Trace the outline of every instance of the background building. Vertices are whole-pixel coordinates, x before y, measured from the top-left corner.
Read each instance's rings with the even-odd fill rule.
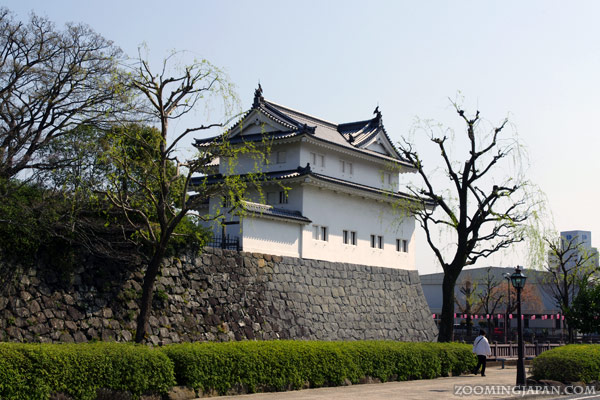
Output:
[[[562,251],[571,248],[571,249],[566,252],[563,259],[567,261],[565,267],[569,270],[575,267],[579,260],[584,259],[585,261],[582,266],[586,268],[598,268],[599,262],[598,250],[592,246],[591,242],[592,234],[590,231],[576,230],[560,232],[560,243]],[[557,267],[558,260],[555,252],[550,251],[548,254],[548,261],[549,267]]]
[[[481,267],[464,269],[459,276],[455,289],[455,338],[461,338],[465,336],[465,325],[468,319],[473,322],[473,334],[480,325],[496,327],[495,332],[491,331],[488,336],[497,341],[503,341],[509,290],[511,295],[511,304],[514,308],[516,291],[505,277],[515,272],[514,267]],[[529,339],[536,337],[542,340],[547,337],[559,337],[563,334],[564,320],[555,300],[544,287],[547,272],[528,269],[523,272],[528,277],[522,296],[522,310],[524,317],[525,336]],[[423,291],[432,313],[432,318],[438,320],[442,307],[442,289],[443,273],[419,275]],[[513,318],[508,318],[509,340],[514,339],[517,325],[516,311],[512,310]],[[465,309],[466,297],[464,293],[467,286],[473,293],[473,302],[469,318]],[[488,311],[482,304],[485,291],[491,291],[488,302]]]

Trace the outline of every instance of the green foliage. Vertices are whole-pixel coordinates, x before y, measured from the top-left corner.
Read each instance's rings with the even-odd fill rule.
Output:
[[[23,353],[16,350],[15,346],[0,344],[0,398],[7,399],[20,399],[27,394],[30,399],[43,398],[44,392],[39,390],[32,382],[33,377],[28,374],[32,371],[32,362]]]
[[[382,381],[418,379],[427,379],[470,371],[477,363],[469,345],[450,343],[410,343],[379,341],[333,342],[308,341],[268,341],[264,342],[201,343],[172,345],[161,348],[174,362],[177,384],[207,391],[215,390],[222,395],[235,386],[243,385],[249,392],[266,391],[280,391],[305,387],[339,386],[347,379],[356,384],[364,377],[378,378]]]
[[[136,398],[145,393],[163,394],[176,384],[223,394],[232,388],[243,386],[250,392],[291,390],[308,386],[313,387],[342,385],[346,379],[356,384],[364,377],[378,378],[382,381],[417,379],[427,379],[470,371],[476,362],[469,345],[450,343],[409,343],[378,341],[336,342],[302,341],[260,341],[248,342],[177,344],[155,349],[146,346],[114,343],[58,344],[30,344],[0,343],[0,398],[8,400],[17,399],[48,399],[52,393],[64,393],[76,399],[94,399],[98,389],[109,389],[121,392],[129,392]]]
[[[81,125],[69,131],[66,135],[55,138],[47,146],[40,150],[41,157],[55,167],[36,171],[36,177],[44,186],[62,190],[77,196],[89,197],[96,190],[106,183],[106,177],[113,166],[104,162],[104,155],[108,150],[110,132],[94,126]]]
[[[127,226],[125,219],[114,207],[92,194],[89,190],[81,188],[73,192],[66,192],[38,184],[15,181],[0,182],[0,260],[6,262],[7,271],[0,272],[0,281],[7,283],[16,270],[7,266],[14,264],[27,268],[37,265],[53,270],[66,281],[79,262],[81,254],[89,254],[123,265],[135,265],[139,258],[134,242],[130,239],[133,229]]]
[[[164,394],[174,385],[173,364],[164,354],[149,347],[129,344],[105,343],[81,344],[63,344],[59,345],[0,343],[0,399],[48,399],[52,393],[64,393],[76,399],[95,399],[97,389],[102,388],[131,393],[135,399],[145,393],[153,393]]]
[[[543,379],[554,380],[562,382],[576,382],[580,381],[588,383],[595,380],[600,380],[600,345],[583,345],[577,344],[560,347],[544,352],[533,360],[531,372],[535,380]]]
[[[579,291],[573,300],[571,306],[566,312],[569,323],[571,327],[583,333],[600,333],[600,284],[587,284],[583,282],[579,284]]]
[[[204,247],[211,234],[208,228],[201,226],[196,219],[188,215],[186,215],[176,227],[170,241],[169,240],[166,256],[169,257],[173,257],[183,253],[185,251],[190,250],[198,252]]]
[[[40,255],[44,255],[47,261],[52,262],[56,265],[69,265],[73,259],[73,250],[64,246],[69,238],[69,232],[62,232],[62,235],[57,235],[57,226],[65,219],[65,215],[69,214],[70,206],[63,197],[34,184],[11,181],[1,181],[0,186],[0,251],[2,259],[6,261],[18,262],[23,265],[32,265]]]
[[[172,161],[161,159],[160,151],[161,139],[160,131],[155,128],[132,124],[122,127],[117,127],[106,135],[107,151],[102,154],[103,164],[111,167],[106,176],[109,194],[127,204],[127,208],[122,211],[128,211],[129,217],[136,221],[137,214],[143,213],[150,221],[155,222],[157,213],[157,203],[164,181],[168,181],[168,198],[164,200],[169,204],[174,203],[181,197],[183,187],[181,180],[176,177],[176,166]]]
[[[156,175],[155,152],[134,146],[136,138],[158,146],[160,135],[156,129],[140,126],[129,126],[106,133],[90,127],[82,127],[74,130],[71,135],[58,138],[48,149],[67,166],[38,173],[37,179],[42,183],[22,182],[16,180],[0,181],[0,256],[2,260],[30,266],[40,260],[62,274],[68,274],[78,263],[77,255],[84,246],[89,253],[118,262],[135,263],[135,246],[148,253],[152,250],[141,246],[147,243],[139,238],[148,237],[146,220],[132,213],[126,215],[102,196],[97,194],[111,179],[120,182],[123,196],[128,197],[136,207],[140,207],[148,216],[149,223],[157,227],[156,232],[160,235],[156,215],[156,210],[149,199],[140,194],[141,190],[135,186],[144,179],[150,179]],[[208,233],[192,216],[185,216],[175,228],[166,253],[170,257],[188,249],[200,250],[205,244]],[[184,195],[183,178],[178,179],[176,175],[176,165],[169,160],[166,170],[172,185],[173,204]],[[124,176],[122,171],[110,156],[112,151],[127,151],[129,179]],[[150,182],[154,192],[159,190],[157,182]],[[128,136],[122,133],[127,128]]]
[[[189,196],[186,192],[186,174],[179,174],[177,163],[160,152],[164,142],[160,131],[156,128],[140,125],[131,124],[126,126],[116,128],[106,135],[107,149],[102,155],[103,163],[106,167],[106,195],[116,207],[121,209],[123,215],[135,230],[130,239],[140,245],[149,258],[155,252],[157,243],[162,237],[161,229],[174,229],[167,241],[166,256],[173,256],[184,250],[190,249],[199,250],[204,246],[209,235],[208,230],[200,225],[198,219],[191,214],[183,216],[179,222],[170,227],[168,221],[174,221]],[[164,224],[160,223],[159,212]]]

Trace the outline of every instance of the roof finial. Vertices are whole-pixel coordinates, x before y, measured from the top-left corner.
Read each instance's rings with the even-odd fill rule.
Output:
[[[374,115],[375,113],[375,120],[380,123],[381,122],[382,114],[379,110],[379,105],[377,105],[373,113]]]
[[[255,91],[254,96],[254,98],[253,107],[257,107],[264,99],[263,95],[263,90],[259,80],[258,87]]]

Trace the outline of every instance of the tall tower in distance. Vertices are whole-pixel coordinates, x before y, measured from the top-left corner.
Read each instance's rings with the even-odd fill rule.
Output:
[[[586,264],[588,266],[597,268],[599,264],[598,250],[592,246],[591,241],[592,235],[591,231],[575,230],[570,231],[564,231],[560,233],[561,235],[563,249],[568,247],[571,242],[574,251],[578,253],[578,257],[571,257],[570,263],[574,264],[579,258],[590,258]]]

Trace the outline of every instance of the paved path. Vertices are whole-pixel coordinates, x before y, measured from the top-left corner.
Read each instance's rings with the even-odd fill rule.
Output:
[[[469,400],[490,399],[499,399],[512,397],[523,398],[520,393],[511,393],[516,380],[516,366],[507,366],[504,370],[497,366],[488,366],[485,377],[473,375],[464,375],[456,377],[448,377],[429,380],[422,380],[399,382],[392,382],[380,384],[368,384],[339,387],[311,389],[287,392],[263,393],[247,395],[218,397],[219,400],[348,400],[356,399],[361,400],[390,400],[394,399],[421,400],[433,400],[451,399],[458,400],[461,396],[454,395],[455,387],[461,385],[495,385],[508,388],[502,393],[499,388],[497,394],[475,395],[471,394],[478,391],[467,388],[463,390],[470,395],[461,397]],[[538,398],[547,398],[558,397],[554,396],[534,396]]]

